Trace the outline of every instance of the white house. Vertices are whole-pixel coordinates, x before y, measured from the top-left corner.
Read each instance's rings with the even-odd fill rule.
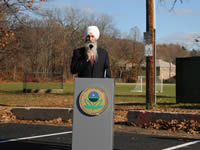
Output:
[[[164,80],[168,79],[175,76],[176,74],[176,65],[173,64],[165,61],[161,59],[157,59],[156,62],[156,76],[158,76]],[[133,67],[137,65],[128,62],[128,60],[122,60],[118,62],[118,66],[123,70],[128,71]],[[144,70],[146,67],[146,62],[140,66],[143,68]]]

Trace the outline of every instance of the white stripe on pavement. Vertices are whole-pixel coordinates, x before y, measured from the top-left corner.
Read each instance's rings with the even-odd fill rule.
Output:
[[[25,140],[39,138],[53,136],[59,135],[68,134],[72,133],[72,131],[67,131],[69,132],[64,132],[49,134],[42,135],[27,137],[19,138],[6,140],[0,141],[0,143],[5,143],[17,141]]]
[[[190,142],[183,144],[179,145],[168,148],[162,149],[165,150],[173,150],[185,147],[191,145],[195,144],[200,142],[199,140],[197,141]]]

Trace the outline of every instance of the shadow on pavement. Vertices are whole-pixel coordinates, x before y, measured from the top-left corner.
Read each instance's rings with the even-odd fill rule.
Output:
[[[67,144],[56,143],[50,142],[52,143],[48,142],[44,142],[36,141],[27,140],[29,141],[24,141],[10,142],[1,144],[1,149],[14,150],[71,150],[71,145]]]
[[[1,144],[1,149],[10,150],[72,150],[72,148],[71,144],[67,144],[59,143],[47,142],[35,141],[27,140],[29,141],[24,141],[10,142]],[[123,149],[118,149],[114,148],[113,150],[121,150]]]

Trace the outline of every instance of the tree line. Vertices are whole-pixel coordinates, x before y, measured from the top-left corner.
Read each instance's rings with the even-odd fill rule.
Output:
[[[68,80],[74,78],[70,72],[70,64],[73,50],[84,45],[84,34],[85,28],[89,25],[96,25],[99,27],[101,35],[97,45],[107,50],[110,58],[110,65],[113,78],[122,78],[126,79],[130,77],[136,77],[145,73],[141,66],[145,62],[143,38],[138,27],[134,26],[127,35],[122,37],[121,33],[115,26],[113,22],[113,18],[105,14],[92,14],[83,10],[76,9],[68,7],[64,10],[54,9],[56,10],[41,11],[39,15],[32,15],[31,17],[20,13],[19,7],[18,5],[13,8],[6,9],[7,8],[4,3],[0,3],[0,7],[3,8],[0,14],[0,72],[0,80],[7,79],[21,80],[24,72],[41,72],[45,73],[58,72],[63,74],[65,79]],[[185,56],[198,55],[198,53],[191,52],[177,44],[171,44],[167,45],[157,45],[157,58],[160,58],[166,61],[175,63],[176,57]],[[23,6],[38,14],[38,9],[33,5],[36,3],[26,3],[29,1],[21,1],[20,9]],[[126,64],[130,64],[131,69],[127,70],[123,65]],[[17,11],[13,16],[12,9]]]

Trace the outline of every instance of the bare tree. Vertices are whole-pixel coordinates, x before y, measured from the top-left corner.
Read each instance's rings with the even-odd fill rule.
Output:
[[[194,40],[194,44],[198,47],[200,48],[200,35],[197,35]]]
[[[185,48],[179,45],[175,44],[167,44],[169,45],[164,44],[162,45],[157,45],[157,57],[158,59],[162,59],[170,63],[174,63],[174,65],[176,61],[176,57],[178,57],[189,56],[190,54]]]
[[[176,5],[178,1],[182,4],[184,0],[173,0],[172,3],[171,9],[172,11],[175,7],[175,5]],[[157,0],[161,3],[163,3],[167,1],[168,0]]]
[[[132,72],[132,76],[136,77],[136,75],[137,77],[139,73],[140,75],[141,69],[141,65],[144,61],[144,45],[142,43],[142,38],[141,33],[138,27],[136,26],[132,28],[131,27],[128,37],[129,41],[127,41],[127,43],[129,46],[125,53],[124,54],[126,60],[128,60],[132,67],[131,72]]]
[[[19,44],[15,34],[16,27],[19,23],[23,23],[23,21],[22,16],[26,13],[24,12],[30,11],[39,13],[40,12],[39,8],[40,2],[46,1],[44,0],[0,0],[0,62],[1,64],[3,60],[8,59],[10,59],[7,57],[12,56],[12,54],[16,52],[14,51],[18,48],[15,46],[19,46]]]

